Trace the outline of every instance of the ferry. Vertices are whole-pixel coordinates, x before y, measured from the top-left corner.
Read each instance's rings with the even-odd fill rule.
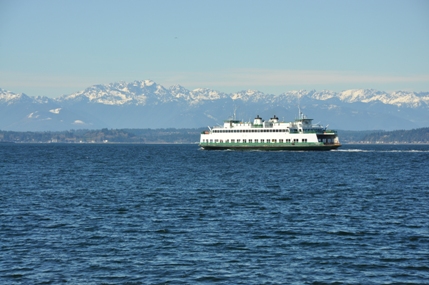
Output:
[[[202,149],[209,150],[222,150],[226,149],[237,150],[329,150],[336,149],[341,146],[337,133],[337,131],[328,129],[318,124],[312,124],[313,119],[310,119],[300,112],[298,118],[291,122],[287,122],[279,121],[279,117],[275,116],[266,121],[257,115],[253,122],[245,122],[234,119],[225,120],[223,126],[215,126],[201,133],[199,145]]]

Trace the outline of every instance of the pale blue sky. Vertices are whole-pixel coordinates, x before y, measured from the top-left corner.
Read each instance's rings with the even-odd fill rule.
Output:
[[[298,89],[327,89],[337,91],[358,88],[372,88],[385,91],[401,90],[429,91],[429,1],[382,1],[302,1],[200,0],[196,1],[178,0],[135,1],[83,0],[66,1],[62,0],[0,0],[0,88],[35,96],[56,97],[78,91],[95,84],[151,79],[167,87],[177,83],[189,89],[202,87],[228,92],[252,89],[275,94]]]

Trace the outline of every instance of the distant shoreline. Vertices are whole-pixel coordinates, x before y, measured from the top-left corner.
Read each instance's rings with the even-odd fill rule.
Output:
[[[82,144],[80,143],[115,144],[121,143],[130,144],[195,144],[199,142],[201,133],[206,128],[199,128],[177,129],[172,128],[168,129],[109,129],[105,128],[96,130],[79,130],[57,131],[48,132],[44,131],[29,131],[25,132],[9,131],[4,131],[0,130],[0,143],[65,143]],[[419,129],[391,131],[338,131],[340,143],[344,145],[349,144],[359,144],[363,145],[368,144],[387,144],[391,145],[400,144],[415,144],[420,145],[429,144],[429,128],[423,128]]]

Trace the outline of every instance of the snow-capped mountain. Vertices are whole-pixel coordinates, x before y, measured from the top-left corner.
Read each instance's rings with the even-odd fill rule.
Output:
[[[219,123],[230,117],[237,109],[237,118],[248,120],[257,115],[268,117],[277,114],[281,119],[293,120],[298,113],[298,105],[307,116],[338,129],[351,130],[367,130],[382,129],[386,130],[407,129],[429,126],[429,92],[420,93],[404,91],[387,92],[370,89],[362,89],[346,90],[342,92],[307,90],[289,91],[278,95],[268,94],[255,90],[245,90],[229,94],[205,88],[189,90],[182,86],[176,85],[166,88],[150,80],[130,82],[118,82],[105,85],[95,85],[75,93],[55,98],[41,97],[33,97],[0,89],[0,129],[21,131],[32,130],[64,130],[82,128],[170,128],[200,127]]]

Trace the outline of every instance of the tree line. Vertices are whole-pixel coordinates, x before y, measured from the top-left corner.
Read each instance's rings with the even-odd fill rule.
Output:
[[[199,129],[112,129],[105,128],[100,130],[75,130],[51,132],[50,131],[42,132],[30,132],[0,131],[0,142],[43,143],[194,143],[199,141],[199,135],[203,130],[203,128]]]
[[[200,138],[200,134],[206,128],[182,129],[169,128],[165,129],[110,129],[104,128],[100,130],[74,130],[51,132],[30,132],[0,131],[0,142],[35,143],[147,143],[197,143]],[[410,130],[384,131],[338,131],[339,138],[342,143],[429,143],[429,128],[421,128]]]

